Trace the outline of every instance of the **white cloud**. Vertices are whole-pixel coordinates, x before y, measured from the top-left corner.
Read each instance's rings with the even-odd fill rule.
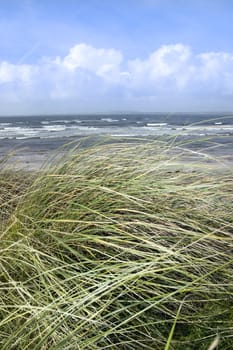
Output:
[[[114,49],[104,49],[102,48],[98,49],[86,44],[78,44],[71,48],[67,56],[66,55],[63,59],[58,56],[54,62],[63,66],[69,70],[74,71],[78,69],[82,69],[87,70],[103,78],[103,79],[112,80],[120,73],[120,66],[123,60],[122,53]]]
[[[209,53],[205,53],[198,55],[198,57],[201,61],[200,66],[202,69],[203,77],[204,79],[208,79],[210,77],[215,77],[229,70],[233,70],[233,55],[223,52],[207,52]]]
[[[8,62],[4,61],[0,63],[0,83],[8,83],[17,82],[17,81],[22,83],[25,84],[29,83],[32,79],[33,75],[37,72],[37,67],[35,66],[24,64],[12,64]]]
[[[198,55],[200,61],[199,65],[197,69],[199,78],[203,83],[205,87],[210,94],[214,91],[218,92],[221,95],[233,95],[233,55],[228,53],[222,52],[211,52]]]
[[[136,59],[128,63],[131,77],[132,83],[138,86],[144,87],[148,83],[151,88],[151,83],[163,83],[168,81],[166,80],[174,81],[173,82],[177,87],[184,86],[186,82],[189,78],[193,71],[193,67],[191,61],[191,57],[192,57],[190,48],[181,44],[174,45],[165,45],[161,47],[155,51],[145,60]]]
[[[38,101],[42,99],[52,104],[57,100],[76,101],[77,106],[83,101],[98,101],[106,106],[110,105],[110,100],[116,100],[118,109],[129,107],[130,99],[134,110],[143,106],[140,101],[150,101],[151,106],[158,109],[156,101],[161,101],[165,105],[179,109],[184,100],[189,101],[191,107],[198,101],[208,104],[214,101],[217,106],[226,104],[226,109],[233,105],[233,54],[226,52],[209,52],[194,54],[189,46],[179,44],[162,46],[153,52],[145,59],[137,58],[127,61],[120,51],[110,48],[98,48],[82,43],[71,48],[65,56],[43,58],[35,64],[15,64],[6,61],[0,62],[0,103],[6,101],[11,109],[9,101]],[[88,102],[85,103],[88,111]]]
[[[150,79],[155,79],[155,80],[175,74],[181,70],[190,57],[191,55],[190,48],[180,44],[170,45],[163,46],[157,50],[152,53],[147,59],[143,61],[139,59],[129,62],[129,67],[133,74],[137,75],[138,73],[144,75],[145,73],[149,74]]]

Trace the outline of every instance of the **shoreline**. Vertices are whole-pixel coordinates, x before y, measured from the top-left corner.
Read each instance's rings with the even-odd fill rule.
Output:
[[[233,135],[227,136],[222,136],[216,135],[208,137],[187,136],[165,137],[149,136],[135,137],[120,137],[106,136],[98,135],[86,136],[51,138],[44,138],[10,139],[4,139],[0,140],[0,156],[1,168],[6,168],[32,171],[42,169],[44,164],[49,164],[53,157],[57,156],[64,151],[66,153],[75,145],[79,144],[80,149],[89,147],[99,143],[115,143],[134,142],[140,140],[142,142],[166,141],[173,149],[175,145],[176,152],[185,151],[183,158],[183,162],[193,164],[206,157],[205,162],[211,166],[211,163],[215,165],[214,168],[228,167],[233,168]]]

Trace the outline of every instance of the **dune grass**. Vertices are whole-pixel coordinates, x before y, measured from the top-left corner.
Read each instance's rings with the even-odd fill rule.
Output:
[[[33,181],[34,174],[30,173],[26,174],[23,172],[15,169],[14,171],[5,169],[5,170],[0,171],[0,227],[3,228],[3,226],[10,216],[15,209],[19,200],[22,195],[24,195],[27,188]]]
[[[233,219],[233,179],[231,170],[219,173],[209,173],[205,160],[194,170],[182,162],[183,151],[173,152],[168,144],[160,142],[146,143],[136,142],[99,145],[80,151],[78,147],[69,152],[66,158],[35,176],[17,197],[16,204],[12,207],[1,229],[0,344],[1,350],[17,349],[21,350],[96,349],[186,349],[232,349],[233,339]]]

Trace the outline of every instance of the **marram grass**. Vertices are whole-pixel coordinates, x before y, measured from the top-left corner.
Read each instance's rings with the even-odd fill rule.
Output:
[[[39,174],[24,188],[1,228],[0,284],[0,350],[35,350],[154,349],[185,349],[232,349],[233,344],[233,179],[231,171],[212,174],[206,170],[206,162],[193,171],[179,161],[179,153],[170,151],[166,144],[158,143],[123,143],[96,146],[82,151],[74,150],[62,161]]]

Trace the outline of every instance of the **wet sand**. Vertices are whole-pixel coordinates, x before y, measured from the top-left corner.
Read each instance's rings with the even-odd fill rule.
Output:
[[[28,171],[39,170],[47,163],[52,161],[55,156],[62,152],[66,152],[81,141],[81,148],[87,147],[91,144],[94,144],[100,140],[101,136],[96,135],[91,137],[79,137],[49,138],[45,139],[35,138],[21,140],[15,139],[6,139],[0,140],[0,164],[2,168],[8,168],[28,170]],[[187,149],[183,157],[183,162],[186,162],[194,164],[204,159],[207,164],[211,167],[233,167],[233,135],[223,136],[218,135],[204,138],[186,136],[181,136],[174,138],[169,137],[169,142],[176,145],[176,152],[179,153],[183,148]],[[120,142],[129,141],[133,142],[139,138],[129,137],[125,138],[111,137],[108,141],[105,137],[106,142]],[[140,139],[143,140],[156,140],[156,137],[145,137]],[[63,149],[66,144],[65,151]]]

